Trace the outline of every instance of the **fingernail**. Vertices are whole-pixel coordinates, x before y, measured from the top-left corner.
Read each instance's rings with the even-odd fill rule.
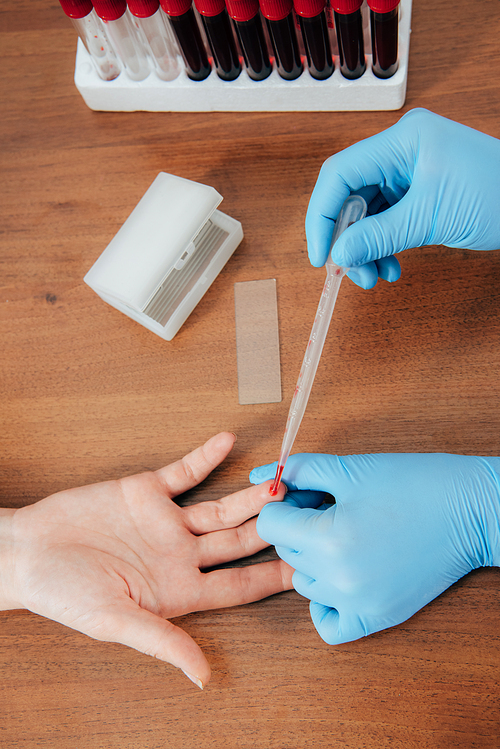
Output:
[[[236,441],[237,439],[237,435],[235,433],[231,432],[235,438]]]
[[[204,687],[202,681],[197,677],[181,669],[187,678],[189,679],[203,691]]]

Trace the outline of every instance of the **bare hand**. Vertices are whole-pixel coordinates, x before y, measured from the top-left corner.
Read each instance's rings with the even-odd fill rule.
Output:
[[[3,537],[7,539],[0,608],[25,608],[103,641],[121,643],[180,667],[200,688],[210,679],[210,667],[200,648],[187,633],[166,619],[191,612],[244,604],[290,588],[292,570],[280,560],[238,568],[202,572],[207,568],[254,554],[268,545],[259,538],[255,530],[256,516],[264,505],[270,501],[269,483],[248,488],[221,499],[181,508],[171,500],[200,483],[228,455],[236,439],[231,433],[221,433],[182,459],[157,471],[61,492],[31,505],[1,516]],[[283,499],[283,485],[275,500]],[[11,527],[5,536],[5,522]]]

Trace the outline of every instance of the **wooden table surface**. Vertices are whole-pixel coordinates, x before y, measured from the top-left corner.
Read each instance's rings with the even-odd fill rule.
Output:
[[[1,507],[20,507],[62,489],[155,468],[173,461],[221,430],[233,430],[239,438],[229,459],[187,501],[215,498],[246,486],[251,467],[277,458],[289,404],[325,274],[308,263],[303,225],[307,202],[322,162],[330,155],[395,123],[403,112],[420,105],[500,138],[500,6],[496,0],[463,1],[414,0],[407,98],[402,111],[358,113],[99,113],[88,110],[73,83],[76,34],[55,0],[3,1],[0,8],[1,294]],[[176,620],[204,647],[214,672],[211,683],[202,694],[178,670],[122,646],[100,643],[22,610],[0,613],[0,744],[4,749],[42,747],[57,749],[210,749],[395,748],[499,747],[499,570],[481,570],[465,578],[403,625],[335,649],[322,642],[310,621],[307,601],[293,591],[237,609],[195,614]],[[294,450],[345,453],[437,451],[498,456],[500,381],[500,255],[430,247],[401,254],[402,280],[364,291],[345,281],[306,417]],[[224,197],[222,209],[242,222],[246,238],[174,340],[167,343],[101,301],[81,280],[160,170],[214,186]],[[277,279],[283,402],[242,406],[238,404],[233,283],[268,278]]]

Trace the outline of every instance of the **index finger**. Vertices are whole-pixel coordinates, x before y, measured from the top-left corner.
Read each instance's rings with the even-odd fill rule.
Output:
[[[197,448],[179,460],[167,466],[156,471],[155,474],[160,481],[169,497],[175,497],[199,484],[227,457],[235,442],[237,436],[228,432],[223,432],[209,439],[203,446]]]

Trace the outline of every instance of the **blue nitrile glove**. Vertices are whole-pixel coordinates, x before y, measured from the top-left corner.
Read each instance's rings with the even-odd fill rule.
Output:
[[[422,109],[415,109],[404,115],[395,125],[332,156],[324,163],[311,197],[306,218],[306,233],[310,262],[317,268],[325,264],[330,246],[334,222],[346,197],[352,192],[357,192],[367,199],[369,216],[351,226],[340,237],[331,252],[335,264],[353,269],[348,274],[353,281],[364,288],[374,287],[378,276],[392,282],[400,277],[400,266],[394,254],[410,248],[433,244],[476,250],[500,249],[500,141],[487,135]]]
[[[299,454],[288,458],[282,480],[292,492],[285,502],[265,505],[258,518],[257,531],[263,540],[275,546],[280,557],[294,569],[293,584],[298,593],[311,600],[310,609],[313,622],[321,637],[329,644],[348,642],[402,622],[471,570],[483,566],[500,566],[500,459],[442,454],[381,454],[340,457],[318,454]],[[276,464],[255,469],[250,475],[251,482],[259,483],[274,476]],[[317,509],[324,501],[323,491],[334,495],[337,503],[327,509]]]

